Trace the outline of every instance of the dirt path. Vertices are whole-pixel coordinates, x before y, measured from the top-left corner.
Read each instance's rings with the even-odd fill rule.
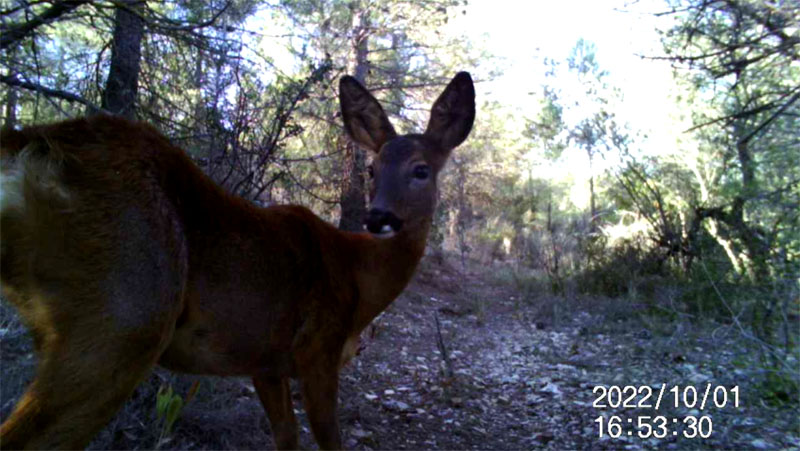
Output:
[[[750,381],[750,372],[736,367],[736,335],[726,327],[706,328],[680,323],[654,328],[628,307],[608,300],[595,300],[596,308],[613,310],[591,313],[592,300],[569,303],[559,298],[541,297],[529,303],[517,300],[518,293],[476,272],[449,273],[427,268],[402,298],[377,323],[377,334],[357,363],[344,372],[342,417],[349,438],[347,447],[365,449],[590,449],[697,448],[770,449],[800,446],[797,410],[772,408],[762,402]],[[595,406],[595,386],[648,386],[655,396],[663,383],[667,391],[680,386],[678,407],[662,401],[658,412],[651,408],[602,408]],[[702,391],[708,385],[733,395],[729,390],[739,385],[739,408],[730,401],[722,408],[688,408],[682,397],[687,385]],[[638,420],[658,416],[679,421],[668,423],[665,438],[641,438],[634,427]],[[624,426],[620,438],[600,437],[597,417],[609,418],[618,414]],[[686,416],[707,417],[702,426],[712,426],[709,438],[684,438],[694,430],[681,424]],[[452,378],[448,374],[438,343],[435,316],[440,319],[442,340],[451,363]],[[631,402],[643,400],[638,394]]]

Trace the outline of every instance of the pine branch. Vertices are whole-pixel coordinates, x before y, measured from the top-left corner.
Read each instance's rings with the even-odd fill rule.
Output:
[[[70,12],[83,4],[88,3],[88,0],[68,0],[63,2],[54,3],[52,7],[32,19],[20,24],[13,24],[7,27],[0,27],[0,49],[4,49],[22,40],[32,33],[37,27],[53,22],[63,15]]]

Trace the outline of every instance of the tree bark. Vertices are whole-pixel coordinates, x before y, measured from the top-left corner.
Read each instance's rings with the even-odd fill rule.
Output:
[[[350,141],[346,139],[345,150],[344,182],[340,199],[341,214],[339,225],[340,230],[357,231],[363,230],[363,223],[367,212],[365,184],[366,156],[363,150]],[[368,53],[368,36],[369,20],[366,12],[362,11],[359,15],[355,36],[356,63],[354,77],[365,86],[369,63],[367,59]]]
[[[18,93],[16,88],[12,86],[8,86],[7,95],[5,101],[5,112],[4,116],[3,127],[9,129],[13,129],[16,124],[16,113],[18,97]],[[12,48],[8,53],[9,60],[13,60],[15,56],[15,52]]]
[[[13,87],[8,87],[8,93],[6,98],[5,111],[5,115],[3,127],[8,128],[13,128],[16,124],[17,93],[17,89]]]
[[[102,100],[102,108],[110,113],[133,119],[135,115],[135,104],[138,88],[141,54],[141,43],[144,32],[144,20],[137,14],[144,10],[144,2],[140,0],[122,0],[116,10],[112,48],[111,65]]]

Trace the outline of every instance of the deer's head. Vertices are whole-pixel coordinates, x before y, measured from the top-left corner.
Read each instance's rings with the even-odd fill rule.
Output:
[[[390,237],[406,228],[413,228],[430,220],[435,209],[437,198],[437,175],[443,167],[452,150],[464,141],[472,128],[475,115],[475,93],[472,80],[468,72],[460,72],[451,81],[433,105],[428,125],[424,133],[418,134],[397,135],[380,104],[354,77],[346,76],[341,78],[339,96],[345,128],[349,136],[358,144],[376,153],[369,170],[371,180],[370,197],[370,208],[365,223],[367,229],[373,234],[380,237]]]

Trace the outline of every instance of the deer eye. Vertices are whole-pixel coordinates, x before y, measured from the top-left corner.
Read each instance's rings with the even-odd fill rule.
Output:
[[[430,175],[430,166],[426,165],[418,165],[413,168],[413,174],[414,178],[421,180],[427,179]]]
[[[372,179],[374,178],[374,170],[372,165],[368,165],[370,166],[367,166],[367,170],[369,178]]]

